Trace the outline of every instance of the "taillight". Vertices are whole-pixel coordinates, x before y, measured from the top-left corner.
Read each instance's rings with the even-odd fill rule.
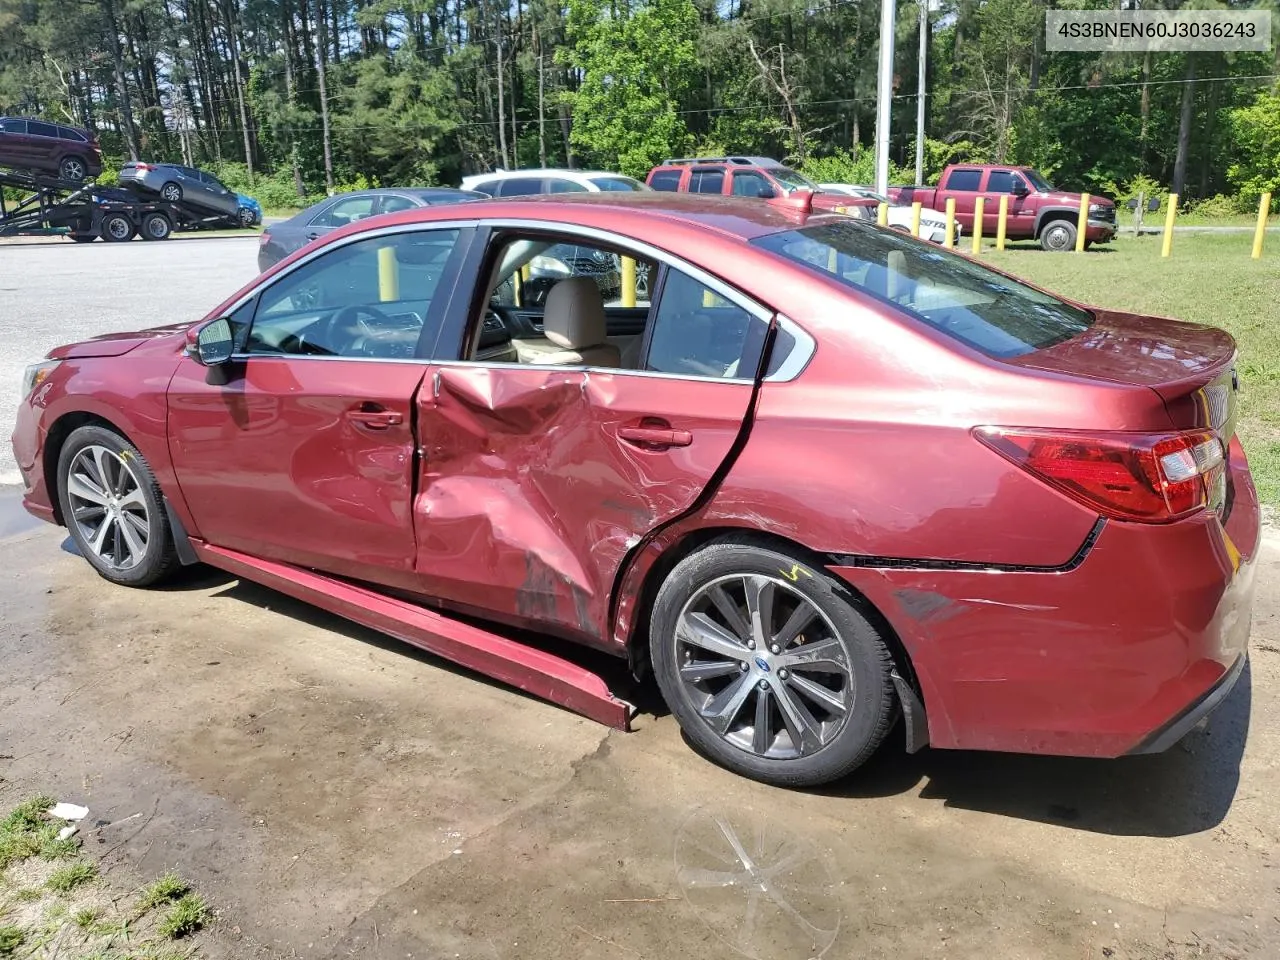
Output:
[[[269,232],[263,231],[260,235],[260,247],[265,246],[269,243],[270,239]]]
[[[1206,506],[1220,506],[1225,490],[1225,464],[1222,444],[1216,435],[1206,430],[1158,434],[1096,433],[993,427],[976,427],[974,436],[998,453],[1060,491],[1111,518],[1152,523],[1171,522]]]
[[[136,163],[134,166],[134,170],[142,172],[147,172],[153,169],[151,165],[143,163]]]

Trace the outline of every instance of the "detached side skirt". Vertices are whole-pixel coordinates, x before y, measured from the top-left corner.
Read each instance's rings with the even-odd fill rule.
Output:
[[[320,573],[254,557],[192,540],[192,545],[200,561],[391,636],[609,726],[627,731],[633,706],[613,696],[602,678],[570,661],[441,614]]]

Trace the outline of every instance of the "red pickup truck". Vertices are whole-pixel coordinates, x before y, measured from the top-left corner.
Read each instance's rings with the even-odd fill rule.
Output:
[[[1034,169],[1025,167],[971,164],[956,164],[946,167],[937,187],[890,187],[888,193],[894,203],[909,204],[919,200],[927,208],[943,211],[949,198],[955,198],[956,219],[969,232],[973,227],[976,198],[984,196],[983,235],[993,236],[996,232],[1001,194],[1009,196],[1006,232],[1008,240],[1038,239],[1045,251],[1073,250],[1076,242],[1080,195],[1056,190]],[[1085,245],[1110,242],[1116,232],[1116,212],[1113,202],[1101,197],[1090,197]]]

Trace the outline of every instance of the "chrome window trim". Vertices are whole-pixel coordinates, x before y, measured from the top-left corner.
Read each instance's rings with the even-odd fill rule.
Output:
[[[776,317],[778,327],[786,331],[795,341],[794,345],[790,353],[775,372],[762,378],[762,383],[787,382],[794,380],[803,372],[816,352],[816,340],[806,330],[780,312]]]
[[[795,379],[808,364],[816,350],[816,340],[798,324],[688,261],[645,242],[594,227],[539,220],[469,218],[391,225],[364,231],[325,245],[294,262],[288,269],[255,286],[219,315],[229,315],[318,257],[356,242],[403,233],[481,228],[529,230],[555,234],[571,233],[623,249],[682,271],[717,294],[765,323],[776,323],[795,339],[796,345],[779,370],[763,378],[761,382],[783,382]],[[584,371],[613,371],[622,375],[686,381],[741,384],[754,382],[753,378],[699,376],[583,365],[521,364],[430,358],[389,359],[262,353],[236,353],[232,359],[283,358],[298,360],[459,365],[476,367]]]

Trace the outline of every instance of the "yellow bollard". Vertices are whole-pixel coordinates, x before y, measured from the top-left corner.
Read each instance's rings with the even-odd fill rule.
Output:
[[[624,256],[621,260],[621,307],[636,307],[636,261],[632,258]]]
[[[911,235],[919,239],[920,233],[920,226],[922,207],[922,201],[914,201],[912,207]]]
[[[1083,252],[1085,248],[1089,205],[1090,196],[1087,192],[1080,195],[1080,206],[1077,223],[1077,233],[1075,247],[1075,252]]]
[[[878,204],[877,221],[879,226],[884,227],[888,225],[888,213],[889,205],[883,201]]]
[[[1162,242],[1161,258],[1170,258],[1173,239],[1174,225],[1178,201],[1178,194],[1169,194],[1167,201],[1168,205]]]
[[[395,248],[391,246],[385,246],[378,249],[378,263],[379,297],[381,302],[399,301],[399,271]]]
[[[996,244],[996,251],[1005,251],[1007,219],[1008,211],[1008,194],[1001,194],[999,203]]]
[[[984,209],[985,199],[982,195],[975,198],[975,205],[974,222],[971,249],[971,254],[975,256],[980,255],[984,222]]]
[[[956,202],[954,197],[947,199],[945,207],[945,233],[944,246],[949,249],[954,248],[955,244],[955,214]]]
[[[1252,249],[1252,259],[1260,259],[1262,255],[1263,245],[1272,196],[1269,191],[1262,194],[1260,200],[1257,221]]]

